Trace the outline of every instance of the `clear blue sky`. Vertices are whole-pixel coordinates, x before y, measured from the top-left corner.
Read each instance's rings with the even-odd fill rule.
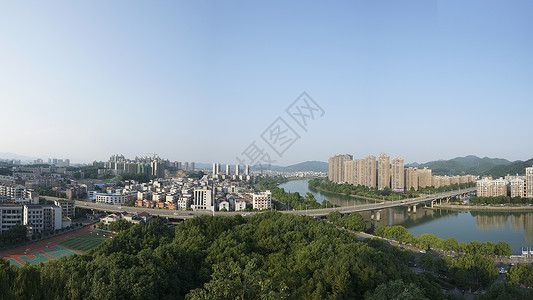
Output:
[[[285,108],[305,90],[325,111],[324,116],[310,122],[308,129],[281,157],[273,156],[277,164],[285,165],[308,160],[326,161],[330,155],[349,152],[357,158],[382,152],[418,162],[472,155],[524,160],[533,157],[532,115],[533,107],[533,1],[423,1],[186,1],[5,1],[0,4],[0,93],[2,134],[0,152],[11,152],[36,157],[70,158],[74,162],[105,160],[112,154],[121,153],[129,157],[155,152],[171,160],[230,163],[254,140],[261,141],[260,134],[279,116],[286,118]]]

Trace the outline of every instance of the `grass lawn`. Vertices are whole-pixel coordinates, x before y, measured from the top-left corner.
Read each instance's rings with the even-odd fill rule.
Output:
[[[61,245],[68,248],[84,253],[96,247],[109,238],[101,236],[95,235],[80,235],[78,236],[70,237],[70,238],[57,242],[57,244]]]

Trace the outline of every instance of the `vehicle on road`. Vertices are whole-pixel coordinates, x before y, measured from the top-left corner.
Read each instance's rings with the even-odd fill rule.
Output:
[[[422,254],[426,253],[426,250],[420,250],[420,253],[424,253]]]

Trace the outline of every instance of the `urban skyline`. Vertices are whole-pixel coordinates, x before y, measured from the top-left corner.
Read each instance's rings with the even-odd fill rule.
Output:
[[[30,6],[17,2],[2,3],[0,7],[0,35],[5,44],[0,51],[0,96],[5,114],[3,122],[11,127],[3,133],[1,151],[36,157],[69,157],[74,164],[106,159],[110,151],[130,156],[155,151],[172,160],[236,163],[235,158],[254,140],[261,140],[260,134],[305,90],[324,109],[324,116],[310,124],[308,130],[273,164],[284,165],[313,160],[324,160],[331,154],[357,148],[357,153],[379,153],[383,148],[404,158],[406,162],[422,162],[468,155],[528,160],[533,140],[523,138],[523,131],[515,128],[529,128],[529,111],[533,110],[531,80],[533,41],[529,32],[533,22],[529,15],[533,4],[525,1],[513,6],[497,1],[461,3],[459,9],[454,1],[414,1],[402,3],[344,2],[332,6],[325,3],[279,2],[269,3],[167,2],[157,6],[126,1],[112,2],[34,3]],[[504,136],[511,141],[520,141],[520,148],[493,142],[492,136]],[[508,120],[497,125],[484,125],[486,120]]]

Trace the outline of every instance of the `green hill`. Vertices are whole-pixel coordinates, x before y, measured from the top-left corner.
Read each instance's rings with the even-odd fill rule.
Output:
[[[522,175],[526,174],[525,173],[525,168],[533,166],[533,158],[526,161],[516,161],[510,164],[506,165],[502,165],[496,166],[486,172],[487,175],[490,175],[494,177],[494,178],[503,177],[508,174],[513,175],[517,174]]]
[[[505,159],[483,157],[482,159],[476,156],[470,155],[463,157],[458,157],[448,160],[433,161],[422,164],[409,164],[406,166],[427,167],[432,169],[434,175],[450,175],[448,176],[469,174],[476,175],[484,175],[494,168],[499,166],[503,167],[511,164],[511,162]]]

